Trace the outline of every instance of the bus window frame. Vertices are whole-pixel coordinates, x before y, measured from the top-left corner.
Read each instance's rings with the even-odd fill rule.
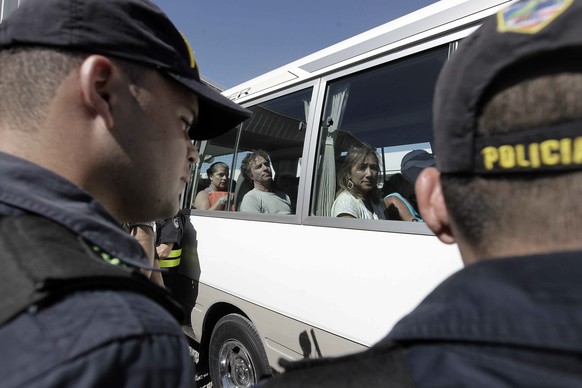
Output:
[[[198,216],[240,219],[254,221],[271,222],[326,227],[422,235],[434,235],[424,223],[386,220],[366,220],[319,216],[310,214],[310,206],[312,199],[312,192],[315,181],[317,151],[320,125],[320,116],[323,111],[328,84],[345,77],[376,67],[384,65],[447,45],[449,46],[449,57],[456,49],[460,40],[477,28],[476,24],[467,26],[435,37],[420,42],[416,41],[410,45],[400,45],[393,50],[385,51],[372,59],[368,58],[360,63],[347,65],[341,70],[333,68],[329,70],[327,75],[318,75],[290,87],[286,87],[285,83],[278,85],[268,92],[262,91],[260,96],[253,95],[236,102],[247,108],[282,97],[307,88],[312,87],[312,97],[305,129],[306,133],[302,153],[303,162],[301,167],[297,201],[295,214],[287,215],[258,214],[235,212],[220,212],[204,210],[192,209],[192,213]],[[236,131],[241,131],[239,126]]]
[[[194,209],[190,209],[194,215],[223,218],[246,219],[244,220],[271,222],[286,223],[300,225],[303,212],[303,205],[302,194],[308,172],[306,168],[307,163],[303,162],[301,167],[298,191],[298,198],[295,213],[288,215],[265,214],[238,212],[226,212]],[[310,129],[314,125],[313,120],[315,120],[315,109],[314,100],[319,94],[320,79],[315,79],[295,85],[292,87],[284,89],[247,101],[243,106],[248,108],[283,97],[287,96],[296,92],[312,88],[311,99],[308,115],[305,128],[305,137],[302,149],[302,158],[305,162],[312,134]],[[200,177],[200,168],[203,161],[198,161],[195,168],[196,178]],[[199,143],[201,154],[206,146],[207,140]],[[235,128],[238,132],[237,139],[240,135],[241,129],[245,124],[244,122]],[[193,185],[198,184],[196,180],[191,178],[189,185]],[[238,154],[240,150],[236,149],[233,151]],[[192,192],[192,198],[196,195]]]
[[[434,235],[424,223],[383,220],[343,219],[345,218],[320,216],[310,214],[310,204],[313,199],[313,190],[315,182],[316,162],[319,137],[319,128],[309,128],[312,134],[309,152],[308,168],[311,174],[308,180],[306,190],[301,198],[304,202],[305,210],[302,216],[302,224],[304,225],[378,231],[393,233],[400,233],[426,235]],[[332,74],[322,77],[319,92],[317,110],[318,114],[323,111],[328,84],[342,78],[346,78],[357,73],[405,59],[421,53],[436,49],[440,46],[444,47],[448,45],[449,58],[452,51],[458,44],[460,37],[465,36],[461,31],[453,34],[454,40],[450,40],[450,35],[437,38],[417,45],[393,52],[386,53],[379,57],[361,64],[347,68],[341,71],[336,71]],[[306,197],[309,201],[305,203]]]

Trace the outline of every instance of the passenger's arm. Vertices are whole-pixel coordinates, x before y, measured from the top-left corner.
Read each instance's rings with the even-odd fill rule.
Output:
[[[203,210],[207,210],[211,207],[210,205],[209,196],[208,192],[207,192],[203,190],[197,194],[194,202],[194,206],[196,209]]]
[[[347,194],[344,192],[338,195],[334,201],[331,211],[333,217],[347,218],[351,218],[353,219],[357,218],[358,212],[358,208],[357,201],[351,194]]]
[[[384,199],[384,203],[388,209],[390,205],[394,205],[398,211],[398,212],[402,221],[413,221],[413,217],[405,203],[397,197],[393,196]]]

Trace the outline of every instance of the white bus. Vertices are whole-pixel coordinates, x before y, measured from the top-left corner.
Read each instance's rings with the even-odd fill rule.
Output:
[[[463,266],[457,248],[440,243],[423,222],[330,218],[330,209],[336,193],[336,172],[349,146],[363,142],[375,147],[382,159],[379,191],[392,175],[400,173],[400,159],[410,150],[421,149],[431,152],[432,102],[434,85],[442,65],[455,50],[459,41],[475,30],[483,18],[510,4],[509,0],[442,0],[422,9],[336,44],[225,91],[224,95],[250,109],[255,114],[237,128],[216,139],[199,143],[201,161],[194,172],[185,197],[189,208],[197,191],[204,187],[205,171],[212,162],[223,161],[230,165],[231,179],[229,190],[236,194],[225,212],[191,209],[190,222],[197,235],[187,234],[181,273],[192,279],[189,300],[191,307],[191,327],[184,328],[201,354],[200,366],[208,365],[214,386],[249,386],[264,375],[282,371],[281,362],[337,355],[363,350],[384,337],[398,320],[410,311],[440,282]],[[255,214],[238,212],[238,205],[248,185],[240,173],[241,160],[250,150],[261,149],[269,153],[276,181],[290,195],[295,211],[290,215]]]

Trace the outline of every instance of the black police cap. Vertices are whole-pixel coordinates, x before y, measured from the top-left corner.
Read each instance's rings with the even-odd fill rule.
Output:
[[[144,64],[168,75],[177,82],[193,92],[199,97],[200,111],[198,125],[190,131],[191,138],[201,140],[217,137],[231,129],[250,116],[251,112],[223,96],[215,89],[201,82],[198,66],[192,51],[184,37],[162,11],[149,0],[27,0],[6,19],[0,25],[0,49],[23,46],[35,46],[52,47],[75,51],[108,55]]]
[[[494,90],[500,90],[509,83],[545,74],[568,71],[582,72],[582,2],[578,0],[526,0],[512,3],[507,7],[486,19],[480,28],[460,43],[458,49],[444,66],[437,83],[434,102],[434,145],[437,166],[442,173],[472,174],[527,173],[542,171],[582,169],[582,122],[568,122],[511,133],[492,136],[480,136],[476,134],[480,110]]]

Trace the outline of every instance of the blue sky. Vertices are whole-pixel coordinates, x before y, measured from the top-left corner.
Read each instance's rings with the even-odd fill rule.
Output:
[[[291,1],[269,0],[154,0],[169,16],[190,42],[203,75],[211,79],[226,88],[232,87],[247,80],[319,50],[423,7],[436,2],[436,0],[298,0]]]

